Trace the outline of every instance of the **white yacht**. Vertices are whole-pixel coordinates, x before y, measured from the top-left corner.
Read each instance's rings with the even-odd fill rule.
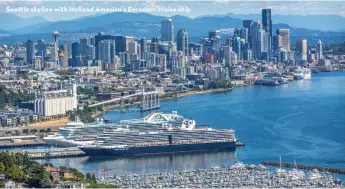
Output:
[[[297,67],[297,69],[295,70],[293,74],[294,74],[294,78],[295,80],[308,79],[308,80],[311,79],[311,70],[309,68]]]

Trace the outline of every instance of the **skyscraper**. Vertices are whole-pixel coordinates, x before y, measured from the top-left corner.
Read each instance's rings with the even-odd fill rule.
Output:
[[[264,53],[264,38],[266,35],[264,30],[262,30],[262,25],[260,21],[255,21],[252,25],[252,50],[253,58],[256,59],[260,59],[262,54],[263,51]]]
[[[64,41],[63,46],[63,50],[64,58],[63,60],[65,61],[63,63],[65,68],[66,67],[68,66],[69,52],[69,43],[68,41]]]
[[[80,51],[82,59],[83,65],[86,65],[88,61],[88,60],[92,60],[93,58],[93,46],[91,44],[91,38],[87,37],[88,38],[81,38],[80,41]]]
[[[177,51],[182,51],[186,57],[187,55],[188,57],[188,34],[187,30],[183,29],[180,29],[177,33]]]
[[[102,64],[114,64],[115,60],[115,40],[107,39],[109,40],[103,40],[99,42],[99,60],[101,60]]]
[[[276,30],[276,34],[281,36],[282,40],[282,46],[286,51],[290,51],[290,29],[286,29],[282,28],[283,29],[278,29]]]
[[[297,39],[296,40],[296,51],[300,57],[302,61],[303,60],[307,61],[307,39],[299,38]]]
[[[271,51],[272,45],[272,26],[271,13],[271,9],[262,9],[262,19],[263,29],[265,30],[268,40],[268,50]]]
[[[273,36],[273,41],[272,39],[273,43],[272,41],[273,47],[273,51],[275,52],[279,52],[280,48],[282,45],[282,39],[280,35],[277,35]]]
[[[136,41],[132,41],[128,43],[128,51],[130,55],[137,54],[138,54],[138,47],[137,49],[138,43]]]
[[[111,39],[116,41],[116,46],[115,50],[117,55],[119,52],[125,52],[120,50],[122,50],[121,46],[122,46],[121,40],[122,41],[123,36],[116,36],[106,35],[102,32],[100,32],[96,35],[95,36],[94,42],[95,44],[95,58],[96,60],[100,60],[99,53],[99,42],[103,40],[106,40]]]
[[[322,43],[320,39],[319,38],[317,45],[317,52],[319,59],[323,59],[323,57],[322,52],[323,54],[322,49]]]
[[[240,38],[245,40],[245,43],[249,43],[248,39],[248,35],[249,29],[247,28],[241,28],[240,31],[239,36]]]
[[[232,66],[231,63],[232,47],[230,46],[224,46],[223,49],[224,55],[224,59],[225,63],[224,61],[225,66],[229,66],[228,67]]]
[[[166,18],[161,21],[161,40],[164,41],[174,41],[174,27],[173,20],[171,19]]]
[[[209,30],[208,36],[209,40],[210,40],[215,37],[220,37],[220,30],[211,30],[210,32]]]
[[[241,44],[242,43],[240,37],[234,37],[232,40],[232,47],[233,51],[237,54],[237,59],[240,60],[242,59]]]
[[[33,64],[33,59],[35,55],[35,46],[34,41],[30,40],[29,39],[26,43],[26,49],[27,59],[27,63],[31,65]]]
[[[252,36],[251,38],[252,30],[252,26],[251,28],[253,21],[254,20],[243,20],[243,27],[248,29],[248,41],[245,42],[248,43],[251,48],[251,44]]]
[[[46,45],[44,40],[42,39],[40,40],[38,40],[37,43],[37,56],[40,56],[41,58],[41,63],[46,55]]]
[[[73,43],[72,44],[72,67],[77,67],[81,65],[81,58],[80,47],[80,43],[76,42],[75,42]]]

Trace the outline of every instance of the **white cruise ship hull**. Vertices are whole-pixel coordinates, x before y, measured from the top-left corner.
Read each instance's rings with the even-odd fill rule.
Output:
[[[80,141],[70,140],[63,138],[45,138],[43,139],[46,143],[47,144],[51,146],[64,147],[74,147],[84,145],[90,145],[94,142],[93,140],[87,141]]]

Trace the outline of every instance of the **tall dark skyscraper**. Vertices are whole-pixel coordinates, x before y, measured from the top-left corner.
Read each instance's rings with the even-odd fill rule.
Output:
[[[251,25],[253,24],[253,20],[243,20],[243,27],[248,29],[248,41],[245,42],[248,43],[251,48],[252,44],[251,46],[252,43],[252,35],[251,37],[252,33],[252,29]]]
[[[81,56],[80,47],[80,43],[76,42],[72,43],[72,67],[75,67],[80,66],[81,62]]]
[[[182,51],[186,57],[187,55],[188,57],[188,34],[187,30],[184,29],[180,29],[177,33],[177,49],[178,51]]]
[[[37,56],[40,56],[41,58],[41,62],[43,62],[44,58],[46,55],[46,45],[44,40],[42,39],[40,40],[38,40],[37,43]]]
[[[265,31],[268,37],[268,50],[271,51],[272,43],[272,26],[271,13],[271,9],[262,9],[262,20],[263,28]]]
[[[26,47],[27,61],[28,64],[32,64],[33,63],[33,59],[35,54],[35,46],[34,41],[30,40],[29,39],[26,43]]]

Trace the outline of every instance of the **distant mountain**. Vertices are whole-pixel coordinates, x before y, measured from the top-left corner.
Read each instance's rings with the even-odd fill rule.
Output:
[[[13,34],[12,33],[4,30],[0,30],[0,37],[3,36],[1,37],[5,36],[9,36]]]
[[[156,16],[144,13],[128,13],[118,12],[115,13],[90,16],[68,21],[48,22],[44,22],[18,29],[12,31],[18,35],[11,38],[1,37],[0,41],[13,42],[15,40],[20,41],[24,41],[28,39],[45,39],[49,41],[52,39],[50,33],[56,30],[60,32],[62,40],[66,39],[72,41],[78,40],[79,36],[90,36],[102,31],[108,34],[115,35],[123,35],[152,38],[156,36],[160,36],[160,22],[164,17],[160,16]],[[207,37],[209,30],[223,29],[241,27],[242,25],[242,19],[236,18],[229,16],[205,16],[192,19],[187,17],[177,15],[172,17],[174,21],[174,35],[181,28],[187,29],[189,35],[190,41],[197,41],[202,37]],[[320,39],[330,42],[344,41],[345,37],[345,32],[329,32],[307,29],[303,29],[303,27],[295,27],[283,22],[281,23],[273,24],[273,31],[277,28],[290,28],[291,32],[290,33],[292,40],[298,37],[307,37],[309,43]],[[248,15],[253,17],[256,15]]]
[[[14,14],[6,13],[0,13],[0,19],[1,17],[0,25],[0,29],[2,30],[6,30],[8,31],[24,27],[40,23],[46,22],[46,21],[43,17],[39,16],[37,16],[29,18],[22,18]]]
[[[290,25],[291,27],[298,28],[304,28],[313,30],[330,31],[338,31],[342,29],[344,29],[345,21],[345,17],[344,17],[337,15],[285,15],[273,14],[272,17],[272,21],[274,24],[277,23],[284,23]],[[229,13],[225,15],[218,15],[218,17],[221,16],[230,16],[230,17],[244,20],[247,19],[258,20],[262,20],[261,15],[259,14],[237,14]]]
[[[18,34],[37,33],[44,33],[54,31],[56,30],[60,32],[75,31],[96,27],[110,25],[114,23],[121,22],[142,22],[159,23],[163,17],[150,15],[150,14],[141,13],[135,14],[129,13],[118,12],[96,16],[91,16],[79,18],[74,20],[66,21],[59,21],[55,22],[45,23],[34,25],[27,27],[21,28],[17,30],[12,31]]]

